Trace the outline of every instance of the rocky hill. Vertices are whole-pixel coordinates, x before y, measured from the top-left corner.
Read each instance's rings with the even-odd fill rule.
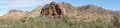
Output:
[[[100,18],[100,19],[104,19],[108,21],[114,19],[114,15],[116,15],[114,13],[120,13],[118,12],[117,12],[110,10],[105,9],[101,7],[99,7],[95,5],[85,5],[78,7],[72,6],[71,4],[63,2],[59,3],[51,2],[51,3],[46,5],[43,7],[41,13],[43,10],[43,15],[53,15],[50,13],[54,13],[55,15],[59,14],[59,10],[60,11],[63,11],[61,12],[60,13],[61,14],[62,13],[62,15],[66,15],[66,16],[70,17],[70,19],[84,20],[86,22],[93,21]],[[53,10],[54,11],[50,12],[52,9],[50,8],[53,8]],[[57,8],[60,8],[60,10],[55,9]],[[119,15],[120,15],[120,14],[117,14]],[[55,6],[55,7],[54,8],[54,6]],[[57,6],[59,7],[56,7]]]
[[[120,11],[116,11],[108,10],[104,8],[94,5],[85,5],[77,7],[74,6],[68,3],[64,2],[56,3],[57,2],[52,2],[48,4],[47,4],[44,6],[39,6],[35,9],[34,9],[31,11],[30,12],[18,10],[10,10],[9,12],[2,16],[0,16],[0,28],[3,28],[1,27],[6,28],[10,28],[8,27],[12,28],[14,27],[17,28],[120,28]],[[17,20],[12,20],[14,19],[19,19]]]
[[[20,18],[20,17],[25,15],[25,13],[23,11],[19,10],[10,10],[8,13],[0,17],[4,19],[5,18],[18,18],[16,19]]]
[[[41,15],[65,15],[71,18],[72,19],[76,19],[79,20],[77,19],[82,20],[80,19],[89,20],[87,19],[91,20],[94,20],[98,18],[109,19],[114,19],[114,16],[113,18],[115,11],[109,10],[104,9],[104,8],[93,5],[85,5],[78,7],[72,6],[71,4],[63,2],[58,3],[54,2],[49,3],[51,4],[46,4],[46,5],[42,7],[43,6],[39,6],[35,9],[30,12],[26,12],[15,10],[11,10],[6,14],[1,17],[6,18],[10,18],[8,17],[13,18],[18,18],[23,16],[32,17],[37,17]],[[117,11],[117,13],[118,13],[118,12]]]
[[[30,12],[27,12],[26,10],[26,12],[19,10],[14,9],[9,11],[9,12],[0,17],[0,19],[11,19],[9,18],[14,19],[19,19],[23,17],[38,17],[40,14],[40,12],[42,8],[43,7],[39,6],[38,7]]]

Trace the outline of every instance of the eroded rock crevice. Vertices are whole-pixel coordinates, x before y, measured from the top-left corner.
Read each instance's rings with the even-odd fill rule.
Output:
[[[58,3],[52,2],[49,4],[48,4],[43,7],[41,12],[39,13],[43,16],[46,15],[53,16],[60,15],[58,16],[62,15],[62,9],[60,9],[58,5],[56,4]]]

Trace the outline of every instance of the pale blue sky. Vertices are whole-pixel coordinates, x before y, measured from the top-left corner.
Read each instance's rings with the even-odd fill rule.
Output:
[[[90,4],[102,7],[106,9],[117,11],[120,11],[120,0],[0,0],[0,16],[8,12],[8,11],[13,9],[26,11],[30,11],[36,8],[38,7],[36,6],[43,6],[48,3],[50,3],[52,1],[59,2],[57,3],[62,2],[66,2],[71,4],[75,6],[81,6]]]

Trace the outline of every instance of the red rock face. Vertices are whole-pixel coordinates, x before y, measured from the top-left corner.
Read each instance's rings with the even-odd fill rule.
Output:
[[[61,15],[62,13],[62,11],[57,4],[58,3],[52,2],[51,3],[42,8],[42,10],[40,14],[45,15],[55,16],[56,15]]]

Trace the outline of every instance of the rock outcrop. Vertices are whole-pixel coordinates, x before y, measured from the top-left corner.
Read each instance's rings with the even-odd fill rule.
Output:
[[[46,5],[43,7],[41,12],[39,13],[43,16],[47,15],[50,16],[62,15],[63,11],[62,13],[62,9],[60,9],[57,3],[53,2],[51,2],[51,3]]]

